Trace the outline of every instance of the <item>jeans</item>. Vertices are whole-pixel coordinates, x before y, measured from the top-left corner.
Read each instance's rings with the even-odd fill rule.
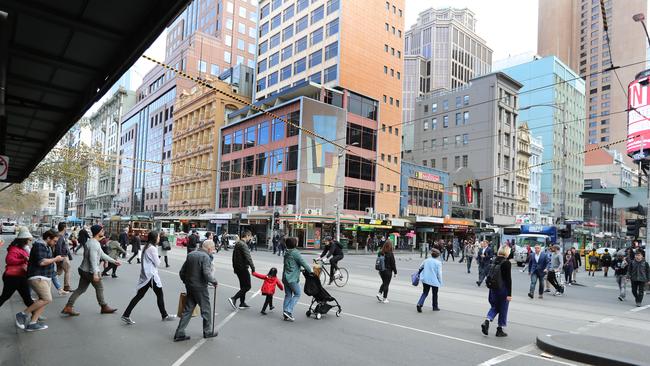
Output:
[[[58,279],[56,272],[54,272],[51,279],[52,279],[52,283],[56,289],[56,290],[60,290],[62,287]]]
[[[417,304],[419,306],[423,306],[424,302],[426,299],[428,295],[430,289],[431,289],[432,297],[432,305],[433,309],[438,309],[438,287],[429,285],[425,283],[422,283],[423,287],[423,291]]]
[[[299,299],[301,295],[300,282],[290,283],[283,279],[283,283],[285,287],[285,296],[283,304],[283,311],[292,314],[295,306]]]
[[[624,275],[616,275],[616,279],[619,289],[619,296],[624,299],[625,299],[626,295],[626,283],[627,285],[626,276]]]
[[[544,291],[544,280],[545,274],[543,271],[542,273],[536,272],[531,272],[530,276],[531,278],[529,293],[532,294],[534,293],[535,287],[538,281],[539,281],[539,295],[543,295]]]
[[[379,274],[382,280],[382,283],[379,289],[379,293],[383,294],[383,298],[386,299],[388,294],[389,287],[392,277],[392,271],[390,270],[383,270],[385,271],[380,271]]]
[[[246,270],[238,270],[234,272],[238,277],[240,289],[232,298],[232,299],[235,304],[238,298],[241,305],[245,304],[245,296],[247,292],[251,289],[251,280],[250,273]]]
[[[70,297],[66,305],[66,306],[73,307],[78,297],[82,295],[87,289],[89,285],[92,285],[95,289],[97,301],[100,306],[106,306],[107,304],[104,299],[103,289],[103,285],[101,279],[97,282],[93,282],[93,273],[83,271],[78,268],[79,278],[79,283],[77,288]]]
[[[3,275],[3,288],[2,292],[0,296],[0,307],[12,296],[15,291],[17,291],[21,297],[26,307],[31,306],[34,302],[31,297],[30,292],[29,284],[26,277],[21,276],[19,277],[9,276]]]
[[[502,287],[504,288],[489,291],[488,299],[491,306],[487,314],[487,319],[492,322],[498,313],[498,327],[505,327],[507,322],[507,318],[509,303],[507,300],[508,293],[507,292],[507,287]]]
[[[130,317],[131,312],[138,303],[145,295],[149,288],[153,288],[155,294],[157,299],[157,305],[160,312],[162,319],[166,318],[168,314],[165,309],[163,291],[162,287],[158,287],[152,278],[149,283],[139,289],[128,305],[123,315],[126,317]]]
[[[479,261],[479,265],[478,270],[479,270],[478,279],[479,284],[483,282],[488,273],[489,263],[483,263]]]
[[[641,304],[643,300],[645,289],[645,282],[643,281],[631,281],[631,290],[637,304]]]
[[[467,268],[467,273],[471,273],[471,266],[473,258],[472,256],[465,256],[466,260]]]
[[[207,335],[211,333],[212,322],[212,318],[210,306],[210,298],[207,286],[202,288],[192,287],[186,286],[186,293],[187,295],[185,305],[174,337],[176,338],[185,336],[185,330],[192,316],[195,307],[198,305],[200,308],[203,321],[203,336]]]
[[[564,271],[565,281],[567,284],[571,283],[572,276],[573,270],[573,268],[571,267],[566,267]]]

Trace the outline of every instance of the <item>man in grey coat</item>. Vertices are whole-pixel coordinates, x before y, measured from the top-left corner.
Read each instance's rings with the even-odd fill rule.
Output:
[[[211,331],[212,325],[212,317],[210,313],[210,301],[208,289],[208,283],[216,287],[218,283],[213,274],[212,267],[212,256],[215,251],[215,243],[211,240],[206,240],[202,244],[200,249],[189,253],[180,271],[180,277],[186,287],[186,293],[187,295],[184,309],[174,336],[174,342],[189,340],[191,338],[185,334],[185,330],[191,318],[193,310],[198,303],[203,321],[203,338],[209,338],[216,337],[219,333]]]
[[[561,273],[563,266],[563,259],[559,245],[554,245],[550,248],[551,254],[551,259],[548,266],[548,271],[547,278],[549,282],[556,290],[553,296],[561,296],[565,290],[563,286],[559,284],[558,279],[558,274]]]

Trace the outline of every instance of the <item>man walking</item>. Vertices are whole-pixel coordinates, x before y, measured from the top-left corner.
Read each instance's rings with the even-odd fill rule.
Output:
[[[645,287],[646,283],[650,282],[650,265],[644,260],[644,253],[641,249],[637,249],[635,255],[634,260],[629,264],[628,273],[628,277],[631,282],[631,289],[636,302],[636,306],[640,307],[642,303],[645,291]]]
[[[64,286],[63,290],[67,292],[72,292],[70,285],[70,266],[71,268],[70,260],[72,259],[68,243],[65,237],[66,229],[66,223],[61,221],[58,225],[58,239],[54,251],[53,256],[60,256],[65,257],[63,261],[57,263],[57,275],[64,274]]]
[[[101,276],[101,272],[100,259],[119,266],[120,262],[105,254],[102,249],[99,242],[104,236],[104,230],[102,226],[96,224],[91,227],[92,238],[87,241],[84,253],[83,260],[78,270],[80,276],[77,288],[71,296],[61,313],[71,316],[77,316],[80,314],[74,311],[73,306],[77,299],[87,290],[88,286],[92,284],[95,290],[98,303],[101,307],[100,314],[113,314],[117,309],[110,308],[104,299],[103,286]]]
[[[616,279],[619,289],[619,295],[618,297],[619,301],[624,301],[626,297],[626,289],[627,279],[628,263],[623,253],[619,252],[616,257],[612,263],[612,267],[614,271]]]
[[[198,233],[196,230],[192,230],[192,232],[188,239],[187,250],[187,254],[188,254],[197,249],[197,247],[199,244],[199,238]]]
[[[210,300],[208,290],[208,283],[216,287],[218,285],[217,281],[213,275],[212,266],[213,253],[215,252],[215,246],[214,242],[210,240],[205,240],[199,249],[189,253],[180,271],[180,277],[186,288],[187,297],[179,323],[174,336],[174,342],[190,340],[190,337],[185,334],[185,330],[192,316],[194,308],[198,305],[200,308],[203,321],[203,338],[212,338],[217,336],[218,332],[213,333],[211,329],[213,321],[210,308]]]
[[[481,247],[478,252],[477,256],[478,268],[479,268],[478,281],[476,281],[476,285],[480,287],[487,274],[488,269],[494,254],[493,250],[488,246],[488,241],[481,241]]]
[[[251,271],[255,273],[255,267],[251,257],[248,245],[249,241],[251,240],[252,234],[250,230],[244,230],[239,241],[237,241],[233,250],[232,259],[232,263],[234,272],[237,276],[239,281],[240,289],[234,296],[228,299],[230,305],[235,311],[237,308],[236,303],[238,299],[240,300],[239,309],[247,309],[251,307],[245,303],[245,295],[251,288],[251,278],[248,269],[250,266]]]
[[[65,260],[63,256],[53,257],[52,250],[56,244],[58,239],[58,233],[52,229],[42,234],[42,240],[37,240],[32,247],[28,263],[27,276],[28,282],[31,288],[38,298],[29,306],[24,310],[16,314],[16,325],[20,328],[26,331],[36,331],[48,329],[47,325],[38,322],[39,318],[44,311],[46,306],[52,301],[51,286],[51,280],[54,274],[54,263],[59,263]],[[31,319],[28,320],[27,313],[31,313]]]
[[[466,261],[467,269],[467,273],[470,274],[471,272],[471,267],[472,261],[476,254],[476,249],[477,249],[474,245],[469,242],[467,242],[464,247],[463,251],[463,255]]]
[[[123,259],[124,258],[126,257],[126,252],[129,242],[129,228],[128,226],[124,228],[124,229],[119,235],[118,240],[123,251],[120,255]]]
[[[536,245],[534,249],[534,253],[530,257],[528,267],[528,272],[531,278],[531,281],[529,290],[528,297],[533,298],[534,290],[537,283],[539,280],[539,287],[538,298],[542,299],[544,290],[544,278],[548,270],[547,268],[550,262],[550,259],[546,253],[541,251],[541,245]]]
[[[556,291],[553,296],[561,296],[564,292],[564,287],[559,284],[557,279],[558,275],[561,271],[563,266],[563,259],[561,254],[559,245],[554,245],[550,248],[551,254],[550,262],[549,262],[547,275],[549,283],[554,287]]]

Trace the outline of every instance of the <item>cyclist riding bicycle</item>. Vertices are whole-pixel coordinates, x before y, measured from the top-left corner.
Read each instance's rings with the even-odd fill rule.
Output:
[[[331,264],[330,271],[330,278],[328,284],[332,284],[335,278],[335,274],[338,270],[338,263],[344,256],[341,244],[337,241],[332,240],[332,237],[326,236],[323,240],[324,248],[321,254],[318,259],[322,260],[325,258],[329,258],[329,263]]]

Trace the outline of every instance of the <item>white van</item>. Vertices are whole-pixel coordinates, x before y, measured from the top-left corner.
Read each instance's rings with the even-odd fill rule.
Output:
[[[0,233],[1,234],[16,234],[17,227],[16,222],[3,222],[1,226]]]

